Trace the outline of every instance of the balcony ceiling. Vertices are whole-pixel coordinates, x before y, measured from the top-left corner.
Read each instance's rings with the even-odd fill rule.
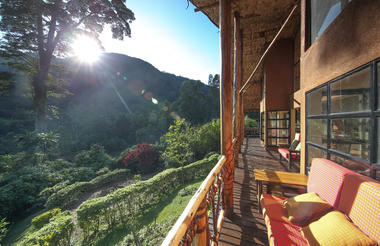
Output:
[[[231,0],[232,4],[232,12],[239,12],[241,19],[242,41],[243,45],[242,50],[242,73],[243,83],[245,83],[267,47],[274,37],[289,14],[292,8],[297,2],[294,0]],[[261,95],[262,66],[256,73],[251,82],[252,84],[248,88],[243,97],[244,103],[245,112],[252,112],[259,111],[260,107]],[[190,0],[196,7],[196,11],[202,11],[217,27],[219,22],[219,0]],[[293,38],[299,38],[300,14],[300,8],[298,7],[295,13],[278,39]]]

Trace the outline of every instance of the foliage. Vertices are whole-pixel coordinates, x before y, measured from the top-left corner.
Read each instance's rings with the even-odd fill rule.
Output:
[[[74,222],[72,216],[69,211],[64,211],[66,212],[59,213],[50,219],[49,223],[45,224],[43,227],[36,231],[30,233],[26,235],[19,245],[23,245],[27,246],[32,245],[49,245],[53,246],[70,245],[70,241],[71,235],[74,230]]]
[[[0,244],[2,240],[6,234],[8,229],[7,230],[7,225],[10,223],[6,221],[6,218],[4,218],[0,220]]]
[[[189,163],[194,160],[194,154],[191,148],[190,141],[193,134],[193,129],[188,122],[186,122],[184,118],[180,120],[176,120],[173,125],[169,126],[169,131],[163,136],[163,140],[165,145],[165,150],[162,154],[162,157],[168,167],[174,167],[183,166]]]
[[[219,116],[219,92],[217,88],[213,87],[208,87],[199,81],[188,80],[188,81],[183,82],[180,93],[179,99],[175,103],[174,101],[173,107],[179,115],[184,118],[188,121],[194,124],[201,124],[210,121],[210,120]]]
[[[54,208],[37,216],[32,219],[32,224],[35,228],[39,229],[43,227],[45,224],[49,223],[49,220],[56,215],[62,212],[60,208]]]
[[[215,74],[214,77],[211,73],[209,76],[208,83],[208,85],[212,87],[219,88],[220,80],[220,76],[219,74]]]
[[[211,152],[220,152],[220,119],[214,120],[201,126],[196,128],[190,142],[196,159],[201,159],[205,157],[205,155]]]
[[[55,185],[51,187],[48,187],[42,190],[39,194],[39,196],[44,198],[46,199],[52,195],[53,194],[62,189],[70,184],[70,180],[66,180],[61,182],[60,182]]]
[[[0,30],[3,34],[1,39],[0,48],[3,57],[14,58],[23,61],[24,66],[28,66],[28,70],[35,71],[29,75],[34,91],[33,96],[36,113],[36,131],[43,132],[46,130],[46,101],[48,93],[47,88],[50,66],[54,56],[66,53],[69,45],[76,36],[83,35],[87,35],[94,38],[99,42],[99,35],[106,24],[110,25],[113,36],[113,38],[123,39],[124,36],[130,36],[131,32],[129,23],[135,19],[132,11],[126,7],[124,1],[108,1],[104,0],[98,1],[87,0],[65,1],[16,0],[11,1],[4,1],[0,6],[0,13],[1,19],[0,26]],[[34,57],[38,57],[37,61]]]
[[[249,128],[253,128],[258,127],[258,124],[256,120],[252,119],[247,116],[245,116],[244,121],[245,127]]]
[[[128,154],[124,157],[123,162],[125,166],[133,171],[136,171],[140,173],[149,173],[153,171],[155,167],[153,166],[157,159],[157,154],[155,150],[152,146],[147,143],[142,143],[144,144],[138,144],[134,150],[127,153]]]
[[[142,228],[134,235],[131,233],[126,236],[121,243],[118,244],[118,246],[143,246],[160,245],[169,231],[171,227],[174,223],[176,221],[163,221],[159,223],[155,223],[151,225],[147,225]]]
[[[199,127],[193,127],[183,119],[174,122],[174,125],[170,126],[169,130],[162,138],[164,149],[162,157],[168,167],[176,167],[186,165],[192,161],[201,159],[208,153],[212,151],[219,151],[220,147],[220,120],[214,120]]]
[[[83,231],[85,240],[93,239],[100,231],[109,230],[120,224],[126,224],[138,217],[146,210],[156,205],[169,194],[181,185],[194,179],[206,176],[212,168],[217,162],[219,155],[214,155],[206,159],[202,160],[180,168],[166,170],[145,181],[141,181],[126,187],[117,190],[105,196],[89,200],[81,204],[77,211],[78,222]]]
[[[77,154],[74,161],[75,165],[79,167],[88,167],[97,170],[101,168],[106,167],[111,164],[113,160],[110,156],[105,153],[105,150],[103,146],[96,144],[95,144],[91,146],[90,150],[84,150]]]
[[[73,184],[67,186],[61,189],[54,193],[48,198],[46,203],[46,207],[50,208],[57,207],[61,207],[65,208],[78,199],[84,194],[87,193],[116,181],[126,179],[130,173],[129,170],[123,169],[118,169],[111,172],[102,175],[95,178],[88,182],[77,182]]]

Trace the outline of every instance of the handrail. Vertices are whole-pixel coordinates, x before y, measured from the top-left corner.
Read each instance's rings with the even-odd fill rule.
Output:
[[[172,228],[167,235],[164,241],[160,246],[167,246],[180,245],[182,241],[189,229],[189,227],[194,226],[194,222],[195,216],[199,211],[205,208],[200,205],[207,199],[207,195],[214,190],[213,188],[215,180],[219,179],[218,176],[221,172],[223,167],[226,162],[226,157],[223,155],[215,166],[210,172],[197,191],[191,199],[183,212]],[[224,218],[219,217],[217,223],[218,221],[218,229],[222,228],[220,224]],[[224,208],[220,211],[217,212],[223,215],[221,216],[225,215]],[[193,230],[194,234],[198,230]],[[217,234],[216,238],[220,237]]]

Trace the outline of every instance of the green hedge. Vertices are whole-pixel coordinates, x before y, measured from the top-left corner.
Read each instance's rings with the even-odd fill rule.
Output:
[[[20,243],[19,245],[27,246],[34,245],[39,245],[44,246],[46,245],[53,246],[70,245],[70,240],[72,233],[74,229],[74,224],[72,216],[69,211],[67,211],[58,214],[50,219],[49,223],[44,226],[38,230],[28,234],[25,237]]]
[[[32,224],[35,228],[39,229],[43,227],[45,224],[49,223],[49,220],[53,217],[61,212],[61,209],[59,208],[55,208],[53,209],[48,211],[37,216],[32,219]]]
[[[128,224],[128,222],[133,223],[133,219],[142,214],[143,212],[159,203],[164,198],[176,189],[181,185],[197,178],[205,177],[216,164],[219,158],[218,153],[207,158],[191,164],[187,166],[174,169],[168,169],[156,175],[152,178],[145,181],[141,181],[126,187],[117,190],[105,196],[89,200],[81,204],[77,210],[77,216],[79,224],[83,231],[85,241],[97,235],[101,231],[108,230],[117,225],[124,223]]]
[[[77,182],[73,184],[69,185],[58,191],[52,194],[47,200],[45,206],[48,208],[60,207],[64,208],[77,199],[86,192],[90,192],[94,190],[110,183],[116,180],[120,180],[128,177],[131,171],[127,169],[118,169],[113,171],[97,177],[88,182]]]

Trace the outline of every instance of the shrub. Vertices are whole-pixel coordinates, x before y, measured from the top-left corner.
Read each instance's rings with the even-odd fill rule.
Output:
[[[89,167],[94,169],[97,170],[103,167],[105,167],[111,164],[112,162],[112,158],[108,155],[105,152],[104,147],[100,145],[95,144],[91,146],[90,150],[87,150],[79,152],[75,157],[75,161],[74,162],[76,166],[85,167]]]
[[[35,228],[39,229],[43,227],[45,224],[49,223],[49,220],[53,217],[61,212],[61,209],[59,208],[55,208],[53,209],[48,211],[37,216],[32,219],[32,224]]]
[[[217,151],[218,153],[220,150],[220,119],[214,120],[199,127],[195,129],[194,134],[192,138],[190,143],[194,153],[196,159],[201,159],[205,157],[208,153]]]
[[[156,162],[157,158],[157,154],[155,150],[152,146],[147,143],[142,143],[144,144],[138,144],[134,150],[127,153],[123,160],[124,166],[134,171],[136,171],[140,173],[148,173],[153,172],[154,168],[153,164]]]
[[[65,181],[58,183],[55,185],[54,186],[43,189],[39,194],[40,196],[45,198],[46,199],[52,195],[52,194],[57,192],[58,191],[62,189],[70,184],[70,182],[69,180],[65,180]]]
[[[116,225],[127,223],[131,220],[157,204],[169,194],[179,187],[179,186],[197,178],[205,177],[218,161],[219,155],[213,155],[206,159],[196,162],[184,167],[168,169],[156,175],[152,178],[148,180],[138,182],[129,186],[119,189],[111,193],[106,196],[88,200],[81,204],[77,210],[77,216],[79,225],[83,230],[85,241],[91,238],[91,235],[95,236],[101,231],[112,229]]]
[[[28,234],[25,237],[20,243],[20,245],[26,245],[24,246],[35,245],[47,245],[51,246],[66,245],[70,245],[70,240],[72,233],[74,229],[74,224],[72,216],[69,211],[65,211],[56,215],[50,219],[49,223],[44,226],[38,230]]]
[[[194,160],[194,153],[191,147],[190,141],[194,134],[194,130],[189,123],[183,119],[181,120],[176,120],[173,125],[169,126],[169,130],[163,137],[165,147],[165,151],[162,153],[162,157],[167,167],[177,167],[186,165],[190,163]]]
[[[73,184],[69,185],[58,191],[52,194],[47,200],[45,206],[49,208],[60,207],[66,207],[76,200],[85,193],[90,192],[103,186],[115,181],[127,178],[131,171],[124,169],[118,169],[113,171],[97,177],[88,182],[77,182]]]
[[[245,127],[249,128],[253,128],[258,127],[258,124],[256,120],[252,119],[247,116],[245,116],[244,121],[244,123]]]
[[[5,222],[6,218],[4,218],[0,220],[0,244],[2,240],[6,234],[8,229],[7,230],[7,225],[10,223],[6,221]]]
[[[175,221],[162,221],[162,222],[155,224],[145,226],[138,231],[136,232],[134,236],[133,233],[128,234],[119,245],[122,246],[142,246],[161,245],[167,234],[171,228]]]

